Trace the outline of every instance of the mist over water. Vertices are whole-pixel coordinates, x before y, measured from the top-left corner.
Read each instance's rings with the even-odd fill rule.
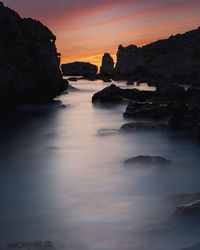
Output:
[[[182,220],[172,215],[174,208],[185,201],[176,194],[195,193],[200,192],[200,149],[199,144],[186,138],[182,134],[163,131],[122,133],[117,130],[126,122],[132,121],[124,119],[122,115],[127,104],[113,105],[92,105],[91,100],[93,94],[107,85],[101,81],[90,82],[82,80],[71,84],[78,89],[61,96],[54,104],[33,106],[29,105],[23,106],[2,118],[0,128],[0,202],[0,244],[16,241],[52,240],[58,249],[65,250],[180,250],[186,247],[200,243],[200,225],[198,220]],[[141,154],[165,157],[173,162],[172,166],[143,167],[139,168],[127,167],[123,165],[124,160]],[[128,88],[122,81],[119,85]],[[141,85],[140,89],[148,87]]]

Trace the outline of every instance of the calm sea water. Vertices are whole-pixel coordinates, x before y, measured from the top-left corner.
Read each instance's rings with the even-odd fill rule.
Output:
[[[81,80],[72,84],[79,90],[60,96],[55,104],[33,106],[27,105],[2,117],[0,127],[0,244],[16,241],[52,240],[58,249],[75,250],[180,250],[185,247],[195,244],[200,243],[200,225],[198,221],[182,220],[172,216],[173,209],[182,201],[178,196],[174,198],[175,194],[200,192],[200,145],[193,141],[188,140],[181,134],[162,132],[145,132],[121,133],[111,129],[118,129],[126,122],[122,115],[127,105],[92,105],[91,100],[93,94],[107,85],[100,81],[90,82]],[[127,168],[123,166],[123,160],[142,154],[163,156],[173,161],[172,167]],[[125,87],[125,83],[118,84]]]

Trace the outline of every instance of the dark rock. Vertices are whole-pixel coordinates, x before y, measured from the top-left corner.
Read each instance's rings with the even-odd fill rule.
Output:
[[[119,46],[117,57],[117,63],[115,69],[115,77],[125,77],[130,76],[134,77],[134,80],[138,80],[155,84],[162,82],[167,83],[187,84],[191,84],[200,85],[200,70],[199,72],[200,64],[200,28],[199,28],[181,35],[171,36],[170,38],[158,41],[142,47],[140,48],[134,45],[131,45],[127,47]]]
[[[106,76],[102,77],[102,80],[105,82],[112,82],[112,80],[108,77],[104,77]]]
[[[169,117],[168,121],[168,125],[169,129],[180,130],[188,130],[193,128],[194,126],[194,122],[190,116],[184,115],[183,116],[179,115],[173,115]]]
[[[114,63],[113,59],[110,55],[109,53],[105,53],[102,59],[102,66],[100,68],[100,74],[103,76],[111,77],[113,75],[114,69]]]
[[[191,215],[198,214],[199,216],[200,212],[200,200],[198,200],[191,203],[185,204],[180,205],[175,208],[174,215]]]
[[[90,63],[84,62],[75,62],[71,63],[63,64],[61,66],[63,74],[63,75],[68,76],[82,76],[86,77],[95,76],[97,74],[98,68],[97,66]]]
[[[182,87],[178,85],[172,84],[158,84],[158,86],[156,88],[156,94],[160,96],[165,96],[176,97],[180,96],[182,97],[187,94],[187,91]]]
[[[129,131],[140,130],[146,130],[144,131],[151,130],[164,130],[168,129],[168,126],[165,124],[157,124],[145,123],[141,123],[137,122],[135,123],[129,123],[122,125],[120,129],[122,130],[120,131],[131,132]]]
[[[127,81],[126,85],[130,86],[133,85],[134,85],[134,81],[129,81],[131,80]],[[138,85],[137,84],[137,86],[138,86]]]
[[[123,99],[138,100],[143,100],[150,97],[154,96],[154,91],[140,91],[137,89],[122,89],[113,84],[109,85],[111,86],[104,88],[102,91],[95,93],[92,99],[92,102],[111,102],[109,103],[121,102],[125,100]]]
[[[67,88],[68,82],[62,79],[62,75],[60,69],[60,54],[58,54],[55,44],[56,37],[48,28],[38,21],[28,18],[23,19],[14,11],[6,7],[1,2],[0,7],[0,30],[1,34],[0,45],[0,101],[8,103],[8,100],[13,103],[18,103],[51,100]]]
[[[73,77],[66,79],[69,81],[73,81],[74,82],[78,81],[79,78]]]
[[[130,103],[129,103],[123,115],[127,118],[142,118],[157,119],[161,119],[167,117],[167,112],[166,107],[158,104],[154,104],[145,102],[132,102]]]
[[[170,165],[171,163],[171,161],[159,156],[149,156],[139,155],[141,156],[137,156],[127,160],[124,163],[124,165],[137,165],[135,166],[140,165]]]

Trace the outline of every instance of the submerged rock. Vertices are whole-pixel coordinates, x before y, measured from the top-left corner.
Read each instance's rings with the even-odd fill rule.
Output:
[[[6,246],[2,248],[0,246],[0,249],[9,250],[57,250],[51,241],[38,241],[36,242],[18,242],[10,243]]]
[[[114,63],[113,59],[109,53],[105,53],[102,59],[102,64],[100,68],[100,74],[103,76],[111,77],[113,75],[114,69]]]
[[[0,45],[0,101],[3,102],[19,103],[35,101],[43,101],[50,100],[58,95],[67,88],[68,82],[62,79],[62,75],[60,69],[60,55],[57,51],[55,44],[56,38],[54,34],[45,26],[40,22],[30,18],[22,18],[14,11],[6,7],[1,2],[0,7],[0,30],[1,34]]]
[[[136,122],[134,123],[127,123],[121,126],[120,130],[123,131],[127,132],[137,130],[164,130],[168,129],[168,125],[164,124],[160,124],[144,123]]]
[[[127,160],[124,163],[124,165],[137,165],[135,166],[140,165],[170,165],[171,163],[171,161],[164,158],[165,157],[155,156],[151,156],[139,155],[141,156],[137,156]]]
[[[191,215],[198,214],[199,216],[200,212],[200,200],[198,200],[191,203],[185,204],[180,205],[175,208],[174,215]]]
[[[72,63],[63,64],[61,65],[62,71],[64,76],[82,76],[86,77],[95,76],[97,74],[98,68],[97,66],[90,63],[84,62],[74,62]]]

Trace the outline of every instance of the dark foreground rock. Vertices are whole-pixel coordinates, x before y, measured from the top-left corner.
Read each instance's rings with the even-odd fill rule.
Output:
[[[124,132],[128,132],[138,130],[136,131],[140,130],[144,130],[146,131],[151,130],[149,131],[156,130],[164,130],[168,129],[168,125],[166,124],[161,124],[145,123],[136,122],[134,123],[127,123],[121,126],[120,130]]]
[[[114,63],[113,59],[109,53],[105,53],[102,59],[102,64],[100,70],[100,74],[103,76],[111,77],[113,75],[114,71]]]
[[[67,81],[63,80],[60,68],[60,54],[58,54],[55,44],[56,37],[48,28],[38,21],[28,18],[22,18],[14,11],[6,7],[0,1],[0,31],[1,35],[0,42],[0,101],[5,103],[20,103],[34,101],[43,101],[52,99],[58,95],[67,88]]]
[[[139,80],[140,81],[148,82],[153,84],[157,84],[161,82],[167,83],[190,84],[194,84],[200,86],[200,70],[199,72],[200,64],[200,28],[190,31],[184,34],[179,34],[175,36],[171,36],[170,38],[158,41],[142,47],[141,48],[134,45],[131,45],[127,47],[119,46],[117,57],[117,63],[115,69],[115,78],[122,78],[126,79],[131,77],[135,81]]]
[[[171,163],[171,161],[159,156],[151,156],[139,155],[141,156],[137,156],[127,160],[124,163],[124,165],[136,165],[134,166],[143,165],[170,165]]]
[[[146,102],[133,102],[129,103],[123,115],[128,118],[128,117],[133,118],[141,118],[158,119],[162,119],[166,117],[167,117],[167,112],[166,107],[159,104],[154,104]]]
[[[38,241],[36,242],[17,242],[11,243],[6,246],[2,247],[0,247],[0,250],[57,250],[51,241]]]
[[[197,214],[199,217],[200,211],[200,200],[198,200],[191,203],[185,204],[180,205],[175,208],[174,215],[193,215]]]
[[[63,64],[61,65],[62,71],[64,76],[82,76],[86,77],[95,76],[97,74],[98,68],[97,66],[90,63],[84,62],[74,62],[72,63]]]
[[[140,100],[142,101],[146,99],[154,96],[154,91],[140,91],[137,89],[122,89],[113,84],[109,85],[111,86],[105,88],[101,91],[96,93],[92,98],[92,102],[99,102],[118,103],[124,101],[124,99],[135,100]]]

